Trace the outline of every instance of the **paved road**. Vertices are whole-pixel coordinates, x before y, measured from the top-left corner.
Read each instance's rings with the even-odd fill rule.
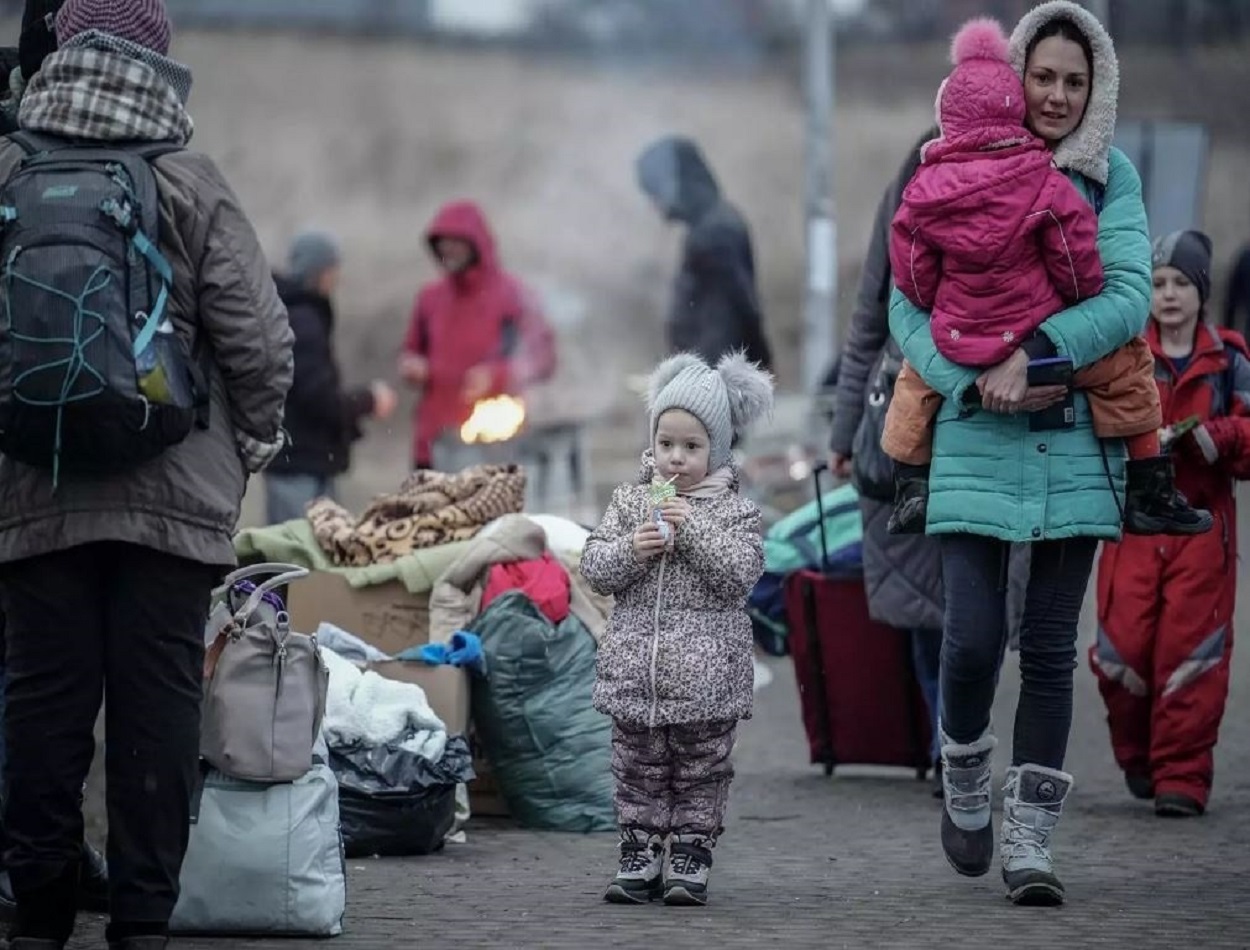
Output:
[[[850,773],[827,780],[818,768],[806,766],[794,680],[787,661],[769,661],[776,678],[759,695],[758,716],[746,726],[737,757],[739,774],[727,834],[717,853],[712,906],[702,910],[609,907],[599,900],[614,863],[612,838],[534,833],[491,824],[472,826],[468,842],[425,859],[352,861],[346,934],[332,943],[343,950],[386,947],[551,948],[678,946],[753,947],[774,938],[791,947],[852,948],[912,948],[938,946],[1013,947],[1250,948],[1250,651],[1241,650],[1219,752],[1217,788],[1210,813],[1198,822],[1166,822],[1155,819],[1148,805],[1129,800],[1112,765],[1092,677],[1083,667],[1078,674],[1078,707],[1069,765],[1079,783],[1057,843],[1070,903],[1062,909],[1022,909],[1004,900],[997,872],[975,881],[958,878],[945,866],[937,841],[938,803],[908,774]],[[297,948],[325,943],[185,940],[176,947]],[[1017,681],[1013,665],[1007,671],[996,715],[1000,733],[1007,732]],[[83,917],[74,947],[101,947],[102,920]]]

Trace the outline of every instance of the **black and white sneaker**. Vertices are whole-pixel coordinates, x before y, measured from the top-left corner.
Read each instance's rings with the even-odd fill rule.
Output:
[[[663,872],[663,898],[665,904],[677,906],[701,906],[707,904],[707,885],[710,869],[713,863],[710,840],[703,835],[673,835],[669,841]]]
[[[622,830],[619,870],[603,897],[607,902],[622,904],[643,904],[661,896],[664,853],[660,837],[638,829]]]

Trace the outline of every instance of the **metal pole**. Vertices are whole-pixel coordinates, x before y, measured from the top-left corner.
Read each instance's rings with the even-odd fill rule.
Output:
[[[834,93],[833,29],[829,0],[808,0],[805,45],[806,152],[806,246],[807,268],[801,366],[803,391],[815,393],[835,353],[835,307],[837,288],[837,255],[833,192],[833,147],[832,124]]]

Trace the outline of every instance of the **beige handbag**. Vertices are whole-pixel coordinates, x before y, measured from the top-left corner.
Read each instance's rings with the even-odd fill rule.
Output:
[[[329,674],[314,637],[292,632],[284,604],[274,591],[286,583],[307,576],[308,570],[293,565],[266,563],[244,568],[229,575],[213,595],[214,605],[207,627],[200,755],[216,769],[234,778],[257,782],[292,782],[312,769],[313,745],[320,731],[325,708]],[[258,585],[248,578],[273,575]]]

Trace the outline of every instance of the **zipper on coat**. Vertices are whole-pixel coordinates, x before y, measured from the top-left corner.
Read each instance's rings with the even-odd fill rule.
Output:
[[[649,719],[649,728],[655,729],[658,706],[657,672],[658,662],[658,653],[660,638],[660,624],[661,602],[667,552],[661,554],[657,583],[657,589],[655,606],[653,614],[653,632],[650,668],[651,704]]]

